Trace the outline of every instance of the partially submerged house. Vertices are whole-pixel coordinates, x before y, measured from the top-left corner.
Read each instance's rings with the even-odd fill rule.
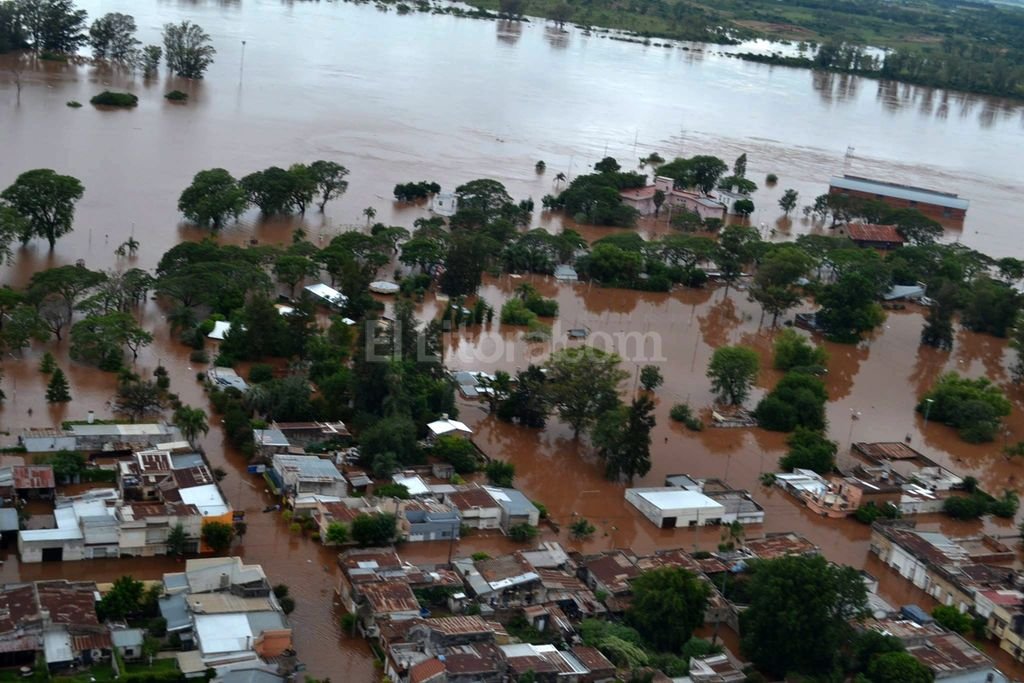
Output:
[[[870,201],[878,201],[895,208],[913,208],[934,219],[963,220],[970,202],[954,194],[902,184],[871,179],[852,175],[844,175],[830,178],[829,193]]]
[[[295,455],[278,453],[273,456],[272,477],[292,507],[301,507],[311,509],[315,506],[315,497],[324,497],[337,500],[347,495],[347,484],[341,473],[331,461],[310,455]]]
[[[747,491],[733,489],[722,480],[714,479],[694,479],[684,474],[668,475],[665,487],[643,487],[626,489],[625,498],[646,517],[660,528],[674,528],[682,526],[701,526],[713,524],[754,524],[764,522],[764,510]]]
[[[675,189],[675,179],[657,176],[653,185],[620,191],[620,197],[624,204],[633,208],[643,216],[652,215],[657,209],[654,198],[656,193],[660,191],[665,196],[661,211],[681,210],[696,214],[703,220],[710,218],[724,220],[728,212],[727,204],[715,197],[684,189]]]
[[[903,246],[905,240],[895,225],[887,225],[852,223],[839,230],[845,230],[846,235],[858,246],[883,250],[892,250]]]

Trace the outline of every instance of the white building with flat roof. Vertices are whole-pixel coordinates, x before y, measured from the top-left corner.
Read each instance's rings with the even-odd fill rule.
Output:
[[[625,499],[658,527],[667,529],[680,527],[699,526],[721,523],[726,511],[724,506],[701,492],[673,487],[626,488]]]

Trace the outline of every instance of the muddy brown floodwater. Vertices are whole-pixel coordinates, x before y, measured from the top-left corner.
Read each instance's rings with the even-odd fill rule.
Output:
[[[1024,142],[1024,106],[1003,100],[741,62],[716,47],[689,45],[690,50],[644,47],[544,26],[416,14],[401,16],[343,3],[81,0],[91,16],[118,10],[135,15],[143,42],[155,43],[162,24],[191,18],[208,30],[219,53],[204,82],[188,82],[162,74],[153,81],[95,66],[28,63],[19,96],[11,78],[12,56],[0,56],[0,188],[29,168],[48,167],[80,177],[86,188],[73,231],[51,253],[39,242],[17,251],[1,280],[18,286],[40,269],[82,260],[93,269],[152,268],[170,245],[205,234],[180,223],[175,200],[197,170],[221,165],[239,176],[265,166],[332,158],[351,168],[349,192],[322,215],[262,221],[252,212],[222,233],[222,241],[286,243],[300,222],[315,243],[364,223],[360,211],[373,205],[379,221],[408,226],[427,209],[393,202],[389,190],[400,181],[434,179],[447,188],[482,175],[502,180],[516,198],[552,193],[555,173],[578,174],[607,153],[629,165],[640,155],[749,154],[749,176],[780,175],[778,186],[758,190],[753,222],[778,228],[780,237],[819,229],[802,219],[782,220],[775,204],[785,187],[799,190],[803,204],[826,189],[829,175],[845,171],[960,193],[972,201],[965,225],[946,235],[993,254],[1024,256],[1017,234],[1017,152]],[[636,484],[660,484],[668,472],[721,477],[752,492],[766,510],[766,524],[747,533],[794,530],[807,535],[832,559],[865,568],[880,579],[882,595],[895,604],[931,601],[867,554],[868,529],[851,520],[827,521],[814,517],[778,490],[760,487],[759,474],[773,469],[784,448],[782,435],[754,430],[685,431],[667,418],[675,401],[706,407],[711,399],[704,371],[714,347],[742,341],[768,357],[772,336],[743,292],[713,290],[652,294],[560,284],[548,278],[530,277],[543,294],[559,299],[561,314],[554,342],[564,344],[565,329],[585,325],[625,357],[633,392],[638,365],[659,363],[667,380],[657,395],[652,471]],[[1022,392],[1008,383],[1006,342],[961,331],[952,354],[919,349],[920,311],[894,312],[871,340],[857,347],[829,345],[830,432],[846,456],[850,440],[911,440],[915,448],[994,491],[1020,488],[1024,465],[1001,456],[1001,444],[965,445],[944,425],[923,423],[912,407],[937,374],[949,368],[1004,384],[1016,408],[1008,422],[1010,442],[1024,439]],[[599,528],[585,544],[560,537],[568,547],[589,551],[621,546],[642,552],[667,547],[712,549],[720,542],[718,529],[659,531],[623,502],[623,486],[606,482],[589,448],[555,420],[543,431],[525,430],[490,418],[478,404],[464,403],[460,409],[486,453],[515,462],[518,485],[562,523],[582,514]],[[290,534],[279,516],[260,512],[271,499],[215,424],[202,442],[212,463],[230,472],[223,486],[234,507],[247,513],[248,532],[234,550],[292,588],[296,646],[311,675],[347,681],[373,680],[373,662],[365,643],[339,634],[334,553]],[[50,346],[68,373],[74,400],[65,406],[46,405],[38,349],[3,361],[6,401],[0,409],[0,427],[50,426],[93,410],[108,418],[115,378],[67,360],[67,341]],[[515,370],[550,354],[551,344],[524,344],[517,330],[495,327],[446,335],[447,361],[456,368]],[[160,305],[150,300],[139,318],[157,337],[136,362],[140,373],[165,364],[184,403],[207,406],[186,349],[170,338]],[[108,580],[125,573],[151,579],[178,566],[166,558],[22,566],[8,549],[0,582],[64,576]],[[138,93],[139,108],[127,112],[65,107],[113,86]],[[1017,519],[964,524],[933,516],[922,521],[954,534],[988,532],[1012,538]],[[458,542],[456,553],[507,551],[515,547],[502,538],[472,536]],[[445,561],[448,545],[420,543],[402,547],[403,557],[422,563]],[[480,294],[497,307],[523,279],[488,279]],[[113,250],[131,234],[143,245],[137,258],[117,259]],[[161,96],[174,88],[191,94],[187,105],[168,104]],[[537,212],[535,225],[558,231],[560,217]],[[758,396],[778,379],[767,369],[759,379]],[[420,315],[433,318],[439,305],[428,298]],[[657,235],[665,224],[643,223],[640,231]],[[535,174],[536,160],[547,161],[547,174]],[[592,240],[608,231],[583,228]]]

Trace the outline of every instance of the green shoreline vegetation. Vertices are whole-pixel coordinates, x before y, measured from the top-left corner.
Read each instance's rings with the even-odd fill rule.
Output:
[[[573,3],[562,0],[466,0],[469,7],[427,0],[375,0],[375,5],[385,11],[393,7],[398,14],[418,12],[484,19],[524,20],[527,15],[552,20],[559,28],[569,23],[612,39],[666,48],[677,47],[654,39],[730,44],[757,37],[797,44],[797,54],[743,52],[734,55],[743,60],[797,68],[816,69],[978,94],[1024,99],[1024,7],[991,4],[967,0],[952,7],[938,0],[910,0],[897,6],[883,0],[789,0],[784,4],[760,0],[719,0],[712,4],[695,0],[634,0],[630,3],[601,0]],[[44,57],[62,58],[91,43],[95,58],[120,63],[138,62],[147,75],[154,72],[161,55],[159,45],[137,50],[134,21],[124,15],[108,15],[95,21],[86,36],[86,13],[67,2],[54,14],[54,27],[33,25],[31,17],[45,15],[30,9],[51,6],[56,0],[0,0],[0,53],[29,48]],[[188,23],[164,27],[168,64],[184,77],[201,77],[214,52],[200,28]],[[187,55],[178,54],[176,37],[194,31],[201,46]],[[885,49],[882,55],[869,54],[868,46]],[[366,5],[370,0],[344,0]]]

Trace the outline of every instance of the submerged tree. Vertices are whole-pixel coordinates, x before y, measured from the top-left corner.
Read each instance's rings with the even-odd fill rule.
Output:
[[[245,210],[249,203],[246,192],[239,183],[226,169],[215,168],[197,172],[190,186],[183,191],[178,202],[178,208],[187,219],[201,226],[211,225],[214,230],[219,230],[228,217],[238,218]]]
[[[94,58],[108,60],[126,65],[134,63],[138,57],[138,46],[140,42],[135,37],[137,27],[134,18],[130,15],[114,12],[105,15],[94,21],[89,30],[89,41],[93,51]]]
[[[759,358],[756,352],[750,348],[739,346],[716,348],[708,367],[707,376],[712,381],[712,388],[718,395],[719,399],[732,405],[741,405],[746,399],[759,370]]]
[[[56,368],[53,373],[47,387],[46,394],[46,400],[51,403],[63,402],[67,402],[71,400],[71,396],[69,390],[69,384],[64,373],[60,368]]]
[[[72,176],[60,175],[50,169],[37,169],[21,173],[13,184],[0,193],[0,197],[27,220],[26,230],[18,237],[26,244],[34,235],[47,239],[52,250],[57,239],[72,230],[75,204],[83,195],[84,188],[80,181]]]
[[[179,76],[194,79],[201,79],[205,71],[212,62],[216,50],[209,44],[210,36],[199,26],[185,19],[179,24],[168,24],[164,26],[163,39],[168,67]]]

